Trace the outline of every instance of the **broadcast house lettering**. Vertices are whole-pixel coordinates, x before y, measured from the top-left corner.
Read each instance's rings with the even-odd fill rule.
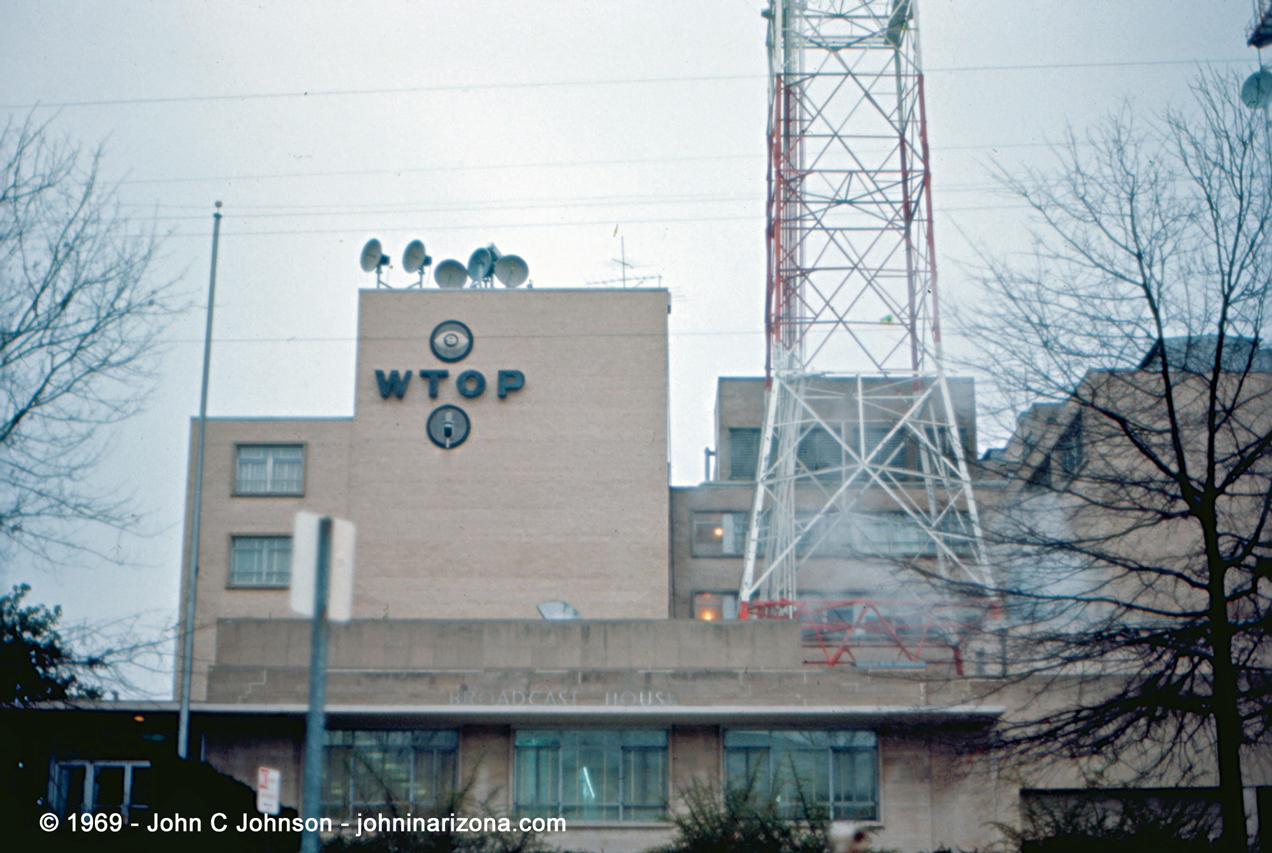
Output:
[[[678,704],[675,692],[667,691],[635,691],[605,692],[602,699],[599,695],[584,696],[580,702],[579,691],[523,691],[515,690],[489,691],[476,691],[467,690],[449,692],[449,705],[567,706],[590,705],[594,706],[645,707],[673,706]]]

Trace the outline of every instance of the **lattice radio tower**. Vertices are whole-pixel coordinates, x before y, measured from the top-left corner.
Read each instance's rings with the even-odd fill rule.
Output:
[[[914,0],[770,0],[769,23],[770,88],[766,324],[766,410],[740,590],[740,602],[797,600],[800,568],[824,542],[867,542],[868,507],[877,519],[881,499],[894,519],[899,509],[920,532],[919,561],[944,575],[984,583],[988,578],[967,461],[941,359],[929,162]]]

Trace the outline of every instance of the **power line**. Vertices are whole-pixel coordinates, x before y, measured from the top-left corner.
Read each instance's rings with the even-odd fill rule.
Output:
[[[468,203],[422,207],[365,207],[359,210],[326,209],[316,210],[292,206],[280,212],[236,212],[226,215],[236,220],[283,219],[330,216],[335,217],[404,215],[426,215],[444,213],[480,212],[492,210],[547,210],[592,207],[631,207],[655,205],[722,204],[752,203],[763,205],[763,195],[749,196],[723,196],[649,197],[637,200],[610,199],[602,197],[587,199],[551,199],[516,201],[493,200],[476,204]],[[203,221],[207,218],[204,214],[155,216],[150,221],[158,222]],[[201,210],[201,207],[190,206],[189,209]]]
[[[612,226],[616,220],[609,218],[593,220],[523,222],[517,223],[488,223],[469,225],[446,223],[437,228],[448,230],[489,230],[493,229],[577,227],[604,225]],[[751,215],[704,217],[629,219],[621,219],[623,226],[649,224],[687,224],[708,222],[753,221],[763,225],[765,215],[761,211]],[[310,234],[348,235],[350,229],[302,229],[259,231],[236,231],[230,228],[223,235],[223,239],[241,236],[284,236]],[[189,233],[176,232],[167,236],[171,238],[207,238],[203,232]],[[405,229],[380,226],[383,231],[399,231]]]
[[[445,231],[527,228],[587,227],[612,225],[616,220],[612,217],[602,219],[562,221],[517,222],[513,223],[489,222],[478,224],[465,224],[447,223],[436,227]],[[646,225],[694,224],[712,222],[756,222],[762,226],[764,221],[763,211],[747,215],[719,216],[698,216],[682,218],[670,218],[664,217],[636,219],[624,218],[620,220],[624,226]],[[224,238],[268,236],[325,235],[349,235],[349,227],[336,228],[286,229],[243,231],[229,230],[224,234]],[[1016,209],[1032,209],[1029,205],[1014,203],[979,206],[947,207],[936,205],[939,212],[990,211]],[[204,232],[184,233],[178,231],[167,236],[173,239],[197,238],[206,239]],[[409,230],[407,225],[400,227],[382,224],[371,228],[365,228],[360,230],[377,230],[391,232]]]
[[[764,75],[747,74],[654,78],[638,78],[599,80],[495,83],[481,84],[474,83],[347,90],[327,90],[229,94],[130,98],[3,105],[6,109],[67,108],[105,106],[152,105],[182,103],[347,97],[448,92],[601,86],[667,84],[674,83],[718,82],[766,79]]]
[[[763,159],[764,153],[753,154],[688,156],[584,161],[553,161],[537,163],[463,165],[452,165],[394,169],[349,170],[328,172],[274,173],[215,177],[181,178],[126,179],[119,181],[121,185],[192,183],[214,181],[255,181],[273,179],[344,177],[387,175],[397,176],[422,173],[543,168],[570,168],[638,164],[662,164],[672,162],[690,162],[745,159]]]
[[[407,174],[560,168],[569,169],[608,166],[660,164],[683,162],[705,162],[735,160],[764,160],[763,151],[752,154],[700,155],[584,161],[551,161],[535,163],[491,164],[456,164],[410,168],[391,168],[321,172],[285,173],[281,172],[240,175],[172,178],[141,178],[120,180],[118,185],[174,184],[179,183],[201,183],[342,177],[389,176],[399,177]],[[932,148],[935,155],[950,151],[977,150],[995,151],[1010,149],[1055,147],[1055,142],[1031,142],[1027,143],[994,143],[955,145],[937,145]],[[159,205],[159,207],[202,208],[194,205]],[[1086,148],[1091,147],[1091,143],[1078,140],[1077,147]],[[949,186],[939,185],[942,191],[948,190]]]
[[[740,74],[736,75],[706,75],[682,77],[628,78],[592,80],[447,84],[443,85],[340,90],[306,90],[286,92],[262,92],[216,95],[199,95],[40,102],[2,105],[0,108],[18,110],[83,108],[88,107],[275,100],[286,99],[310,99],[452,92],[604,86],[655,85],[767,80],[767,74]],[[1071,69],[1145,67],[1181,65],[1209,65],[1247,63],[1254,61],[1249,57],[1238,59],[1130,61],[1074,63],[1050,63],[937,67],[926,69],[927,74],[961,73],[995,71],[1059,70]]]
[[[359,209],[330,209],[316,210],[291,206],[284,208],[274,207],[272,212],[247,212],[237,209],[229,217],[235,221],[324,217],[340,217],[346,219],[353,217],[426,216],[441,214],[498,211],[540,211],[599,207],[616,209],[655,206],[765,204],[762,195],[730,196],[704,196],[631,199],[614,198],[519,200],[496,200],[475,204],[438,205],[426,207],[385,206],[364,206]],[[993,193],[1001,189],[992,184],[940,186],[940,194]],[[151,222],[167,222],[204,221],[207,217],[202,213],[160,215],[149,218]],[[188,205],[181,209],[202,210],[202,206]],[[146,208],[146,205],[133,205],[134,208]]]
[[[938,68],[927,68],[925,74],[963,72],[1074,69],[1124,67],[1173,66],[1183,65],[1198,66],[1257,62],[1257,56],[1238,59],[1219,59],[1205,60],[1201,59],[1183,60],[1129,61],[1075,63],[1048,63],[1013,65],[991,65]]]
[[[214,338],[214,345],[234,344],[328,343],[349,344],[364,340],[354,335],[334,336],[307,336]],[[669,329],[666,334],[671,337],[736,336],[764,335],[763,328],[742,330],[692,330],[678,331]],[[578,339],[601,337],[612,337],[613,333],[589,333],[585,334],[554,332],[550,334],[493,335],[493,337],[526,339],[531,338],[549,338],[553,339],[570,338]],[[169,345],[202,345],[203,338],[170,338],[163,341]],[[658,333],[627,332],[622,335],[628,337],[657,337]],[[556,290],[585,290],[590,288],[560,288],[545,287],[536,289],[547,293]],[[404,338],[386,338],[380,337],[372,340],[408,340]],[[642,288],[627,288],[636,291]],[[395,290],[402,290],[405,288],[391,288]]]

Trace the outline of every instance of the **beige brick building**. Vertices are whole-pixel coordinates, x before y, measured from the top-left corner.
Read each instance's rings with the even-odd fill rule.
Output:
[[[1018,687],[994,691],[1001,662],[991,649],[968,646],[960,626],[987,615],[923,597],[897,580],[896,558],[922,558],[924,545],[879,501],[861,503],[871,525],[817,546],[806,587],[837,605],[824,618],[859,625],[865,640],[787,620],[738,619],[737,593],[763,410],[763,380],[720,379],[714,468],[696,488],[668,488],[668,294],[661,290],[409,290],[360,293],[354,416],[340,419],[214,419],[208,422],[199,549],[192,742],[213,766],[253,785],[260,765],[281,770],[283,805],[299,806],[311,626],[289,611],[291,528],[299,509],[349,519],[358,527],[352,622],[331,629],[324,812],[342,822],[366,812],[428,812],[455,783],[472,781],[474,794],[505,814],[568,819],[569,831],[546,840],[566,849],[639,851],[666,841],[683,792],[696,783],[721,787],[750,779],[793,815],[799,785],[837,817],[872,824],[881,847],[913,851],[984,846],[999,838],[991,823],[1017,823],[1022,789],[1078,788],[1084,780],[1068,763],[1010,773],[966,745],[1032,697]],[[969,452],[975,447],[975,394],[969,379],[951,381],[955,408]],[[54,764],[53,778],[120,765],[121,756],[87,754]],[[544,620],[537,605],[566,601],[582,618]],[[977,486],[983,500],[999,501],[1008,481],[998,477]],[[136,709],[169,720],[170,703]]]
[[[826,666],[795,622],[734,620],[742,556],[724,544],[723,525],[746,524],[755,450],[746,444],[763,415],[762,381],[722,379],[718,404],[718,465],[710,481],[691,489],[668,489],[666,291],[471,291],[364,291],[360,298],[356,407],[352,419],[214,419],[208,423],[199,569],[194,726],[207,760],[246,781],[269,761],[283,771],[283,803],[298,803],[310,628],[289,612],[285,562],[293,514],[302,509],[350,519],[358,528],[353,622],[333,627],[329,674],[328,812],[341,817],[394,800],[424,810],[441,785],[474,778],[477,793],[511,814],[566,816],[571,830],[550,842],[575,849],[642,850],[669,838],[668,812],[691,783],[723,784],[753,772],[778,800],[793,796],[783,767],[805,766],[837,815],[879,825],[883,843],[914,850],[984,842],[989,820],[1012,820],[1018,789],[952,746],[967,732],[989,724],[1004,711],[1000,703],[977,701],[973,678],[953,679],[948,647],[928,652],[929,667],[890,647],[865,666]],[[878,588],[887,571],[862,561],[843,577],[843,559],[827,559],[822,584],[837,597]],[[430,416],[453,405],[466,417],[468,435],[448,448],[430,436]],[[578,621],[545,621],[537,604],[565,600],[582,615]],[[410,764],[410,777],[372,778],[356,767]],[[970,436],[974,407],[968,382],[957,389]]]

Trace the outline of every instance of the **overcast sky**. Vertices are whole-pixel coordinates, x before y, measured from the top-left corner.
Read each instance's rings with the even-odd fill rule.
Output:
[[[174,325],[149,409],[114,435],[114,452],[100,482],[135,496],[148,536],[112,541],[125,565],[3,566],[0,583],[31,582],[33,600],[63,604],[68,621],[112,619],[142,611],[151,625],[171,621],[176,613],[188,425],[197,408],[213,200],[224,202],[209,411],[216,416],[340,416],[352,413],[356,292],[375,283],[357,267],[364,240],[378,236],[394,260],[390,283],[409,283],[398,262],[405,243],[420,237],[435,259],[460,258],[489,241],[526,259],[535,287],[583,287],[618,278],[623,250],[632,275],[658,276],[674,297],[670,321],[672,478],[676,484],[696,483],[711,436],[715,378],[762,371],[766,80],[762,0],[455,0],[356,2],[76,2],[0,0],[0,110],[19,122],[30,112],[88,147],[104,141],[103,168],[130,214],[168,234],[157,276],[180,275],[195,309]],[[1047,144],[1128,100],[1146,112],[1185,98],[1201,62],[1244,75],[1258,66],[1257,52],[1244,47],[1252,0],[920,0],[919,8],[943,302],[958,302],[973,244],[999,255],[1023,250],[1019,211],[993,192],[986,165],[1048,162]],[[163,694],[171,682],[161,677],[148,684]]]

